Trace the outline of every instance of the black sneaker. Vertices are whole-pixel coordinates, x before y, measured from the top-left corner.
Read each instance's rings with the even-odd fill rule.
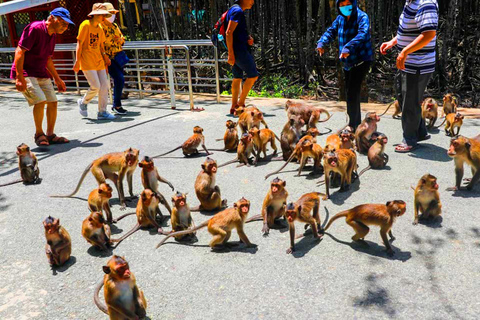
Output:
[[[113,107],[111,108],[112,112],[117,113],[115,114],[123,115],[127,114],[127,110],[126,110],[120,106],[121,107]]]

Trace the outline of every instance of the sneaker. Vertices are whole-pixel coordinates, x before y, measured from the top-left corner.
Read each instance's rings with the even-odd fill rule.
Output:
[[[127,114],[127,109],[126,111],[123,107],[119,106],[120,107],[113,107],[111,108],[112,112],[117,113],[115,114],[123,115]]]
[[[97,119],[100,120],[112,120],[116,119],[115,115],[111,114],[106,111],[102,112],[98,112],[97,115]]]
[[[82,103],[82,98],[81,98],[77,100],[77,103],[79,107],[79,112],[83,117],[87,117],[88,116],[87,105]]]

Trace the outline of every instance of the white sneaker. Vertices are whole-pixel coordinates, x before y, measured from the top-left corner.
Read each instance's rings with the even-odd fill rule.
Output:
[[[103,111],[105,112],[98,112],[97,115],[97,119],[100,120],[112,120],[116,119],[116,116],[107,112],[108,111]]]
[[[88,115],[87,105],[82,103],[82,98],[81,98],[77,100],[77,103],[79,107],[79,112],[83,117],[87,117]]]

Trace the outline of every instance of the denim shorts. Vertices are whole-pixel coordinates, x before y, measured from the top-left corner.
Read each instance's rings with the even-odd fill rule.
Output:
[[[232,68],[233,78],[236,79],[242,79],[245,71],[247,78],[254,78],[260,75],[259,74],[256,68],[255,62],[252,55],[246,50],[242,51],[234,52],[235,56],[235,63]]]

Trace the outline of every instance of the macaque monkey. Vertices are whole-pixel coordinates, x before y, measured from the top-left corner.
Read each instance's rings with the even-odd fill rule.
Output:
[[[63,265],[70,258],[71,252],[71,239],[69,234],[60,224],[60,219],[48,216],[43,223],[45,230],[45,235],[47,242],[45,249],[48,260],[51,267],[58,267]]]
[[[393,201],[388,201],[386,205],[380,204],[366,204],[360,205],[348,210],[338,213],[330,219],[324,231],[328,229],[334,221],[342,217],[346,217],[346,223],[352,227],[356,233],[352,236],[352,240],[357,241],[363,241],[369,230],[369,225],[376,225],[380,227],[380,233],[388,254],[393,257],[394,252],[387,238],[387,232],[391,240],[395,239],[392,233],[391,229],[396,218],[403,215],[406,210],[406,203],[401,200],[395,200]]]
[[[212,149],[210,150],[217,151],[236,151],[239,141],[238,132],[236,126],[237,128],[237,123],[232,121],[233,120],[227,120],[226,123],[226,130],[223,139],[217,139],[217,141],[219,141],[223,140],[224,142],[224,148],[222,149]]]
[[[237,157],[234,159],[218,166],[219,168],[237,162],[241,163],[236,167],[243,165],[250,166],[250,158],[253,153],[254,158],[251,164],[256,165],[258,156],[254,148],[253,136],[249,133],[244,133],[241,138],[238,146],[237,147]]]
[[[170,186],[173,192],[174,190],[173,185],[168,181],[159,175],[157,169],[154,165],[153,161],[150,157],[146,157],[138,164],[140,168],[142,168],[141,176],[142,182],[144,189],[149,189],[158,195],[160,199],[160,203],[165,206],[169,213],[171,214],[172,210],[171,210],[170,206],[163,195],[159,192],[158,187],[159,186],[158,182],[164,183]]]
[[[88,206],[91,212],[101,212],[105,211],[106,218],[108,223],[112,223],[113,219],[111,209],[109,204],[109,200],[112,196],[112,189],[109,184],[105,183],[101,183],[98,188],[93,190],[89,195],[88,200]]]
[[[436,119],[437,121],[438,115],[438,104],[435,99],[431,98],[428,98],[423,101],[421,108],[422,108],[422,117],[426,123],[428,118],[427,129],[431,130],[434,126]]]
[[[294,221],[297,220],[310,225],[313,233],[314,238],[319,239],[324,235],[318,233],[321,229],[321,222],[319,213],[320,199],[319,195],[322,195],[324,200],[327,199],[323,193],[313,192],[302,195],[295,203],[292,202],[287,205],[285,211],[285,215],[289,225],[290,241],[290,246],[285,253],[290,254],[295,251],[295,226]],[[311,213],[313,209],[313,215]]]
[[[260,158],[261,151],[266,159],[266,154],[267,144],[269,143],[274,151],[273,154],[276,155],[277,153],[277,148],[275,143],[275,139],[280,140],[271,129],[261,129],[261,130],[256,127],[254,127],[248,131],[252,136],[254,145],[257,151],[257,162]]]
[[[195,126],[193,129],[193,135],[186,140],[183,144],[165,153],[152,157],[152,159],[162,157],[171,153],[177,150],[182,149],[183,154],[187,157],[193,155],[199,154],[198,148],[200,144],[205,151],[207,155],[211,155],[212,153],[208,151],[205,145],[205,138],[203,134],[203,129],[199,126]]]
[[[348,126],[349,120],[348,112],[346,115],[346,122],[344,126],[335,133],[328,136],[326,141],[326,145],[324,151],[325,152],[332,150],[346,149],[350,149],[354,147],[354,143],[355,137],[353,133]]]
[[[480,135],[473,138],[468,138],[461,136],[456,137],[451,139],[448,155],[454,159],[456,182],[455,186],[447,189],[449,191],[461,190],[461,184],[464,173],[464,163],[471,165],[472,177],[466,188],[469,192],[480,179]]]
[[[415,189],[414,194],[414,220],[413,225],[417,225],[420,217],[420,219],[436,218],[441,215],[441,211],[442,203],[441,205],[438,189],[437,178],[434,176],[429,174],[425,174],[419,181]],[[420,210],[421,216],[419,217],[418,213]]]
[[[116,187],[119,195],[121,206],[121,210],[126,210],[126,203],[123,186],[123,181],[126,175],[131,199],[134,197],[133,192],[133,184],[132,178],[138,162],[139,150],[130,148],[123,152],[109,153],[91,162],[84,171],[74,191],[68,195],[55,195],[50,197],[59,198],[69,198],[74,196],[78,191],[84,179],[90,170],[97,181],[99,185],[106,182],[106,178],[112,180]]]
[[[240,127],[242,134],[246,133],[247,132],[253,127],[261,128],[260,127],[260,123],[264,124],[265,128],[269,128],[265,121],[263,115],[264,114],[255,107],[256,108],[250,111],[245,111],[240,114],[238,122],[238,126]]]
[[[271,183],[270,188],[263,202],[261,214],[252,217],[247,220],[246,219],[246,223],[257,220],[261,218],[263,221],[263,226],[262,230],[263,236],[268,236],[270,228],[274,226],[277,219],[284,217],[286,204],[288,193],[285,187],[287,182],[282,180],[277,177]]]
[[[355,136],[351,131],[347,129],[343,129],[339,134],[340,140],[340,148],[338,149],[355,149]]]
[[[369,163],[369,166],[362,170],[359,174],[360,177],[364,173],[370,169],[383,169],[387,164],[389,159],[388,155],[383,151],[385,151],[385,147],[388,141],[388,139],[384,134],[380,134],[372,138],[377,141],[370,147],[367,155]]]
[[[196,208],[191,208],[191,211],[210,211],[219,210],[225,208],[227,204],[227,199],[222,200],[221,196],[220,189],[216,184],[217,165],[216,161],[208,157],[207,157],[204,163],[201,165],[202,169],[198,175],[195,182],[195,192],[200,202],[200,206]]]
[[[239,117],[242,113],[247,112],[256,111],[261,112],[255,105],[251,104],[250,104],[246,106],[239,106],[235,109],[234,114],[235,116]]]
[[[96,247],[102,250],[107,251],[111,244],[111,233],[110,226],[104,222],[105,220],[101,212],[91,212],[89,216],[83,221],[82,226],[82,235],[91,245]]]
[[[172,229],[171,233],[186,230],[191,227],[195,227],[191,214],[190,208],[186,201],[186,194],[183,194],[177,191],[176,195],[172,197],[173,208],[171,215],[171,223]],[[174,238],[178,241],[184,240],[186,238],[191,239],[196,234],[194,233],[187,236],[178,236]]]
[[[300,176],[302,171],[304,167],[307,162],[308,158],[312,158],[314,161],[313,173],[315,173],[323,171],[323,168],[321,164],[321,161],[323,157],[323,150],[321,146],[308,140],[304,140],[301,146],[301,154],[300,167],[297,176]]]
[[[339,150],[335,150],[324,154],[324,168],[325,182],[327,198],[330,198],[330,194],[329,190],[330,186],[330,173],[337,173],[341,175],[341,186],[340,190],[344,191],[348,190],[351,184],[353,173],[357,176],[356,172],[357,166],[357,160],[355,152],[349,149],[341,149]]]
[[[355,135],[355,139],[357,150],[358,152],[363,154],[367,153],[372,143],[371,143],[370,139],[373,133],[377,132],[377,124],[380,120],[380,116],[377,116],[376,112],[368,112],[365,118],[357,128]]]
[[[381,117],[389,110],[392,105],[393,105],[395,110],[394,111],[394,115],[393,113],[392,118],[396,119],[400,119],[401,117],[399,116],[402,112],[400,105],[398,101],[399,100],[396,100],[391,103],[390,103],[386,109],[380,116]]]
[[[443,98],[443,116],[445,116],[451,113],[457,113],[458,104],[456,98],[451,94],[446,94]]]
[[[284,161],[287,161],[291,155],[297,143],[301,139],[302,132],[301,128],[306,124],[301,117],[297,115],[298,116],[290,116],[288,121],[283,128],[280,139],[280,143],[282,151],[282,156]]]
[[[285,108],[287,112],[287,116],[289,117],[292,115],[299,115],[304,121],[308,126],[308,128],[312,128],[316,127],[317,122],[325,122],[329,120],[331,116],[328,111],[322,108],[317,108],[313,106],[306,104],[302,102],[295,102],[288,100],[286,103]],[[322,113],[325,113],[327,116],[327,118],[323,120],[319,120]]]
[[[192,229],[171,233],[160,242],[156,247],[157,248],[164,244],[167,239],[175,235],[175,237],[192,233],[205,227],[208,227],[208,231],[213,237],[209,244],[212,249],[219,249],[229,247],[228,241],[231,235],[231,230],[236,229],[240,239],[244,243],[249,247],[255,246],[250,242],[243,229],[244,228],[244,224],[250,208],[250,202],[244,198],[243,198],[233,204],[233,208],[226,209],[216,214],[207,221]]]
[[[446,115],[446,119],[445,132],[447,136],[455,136],[459,134],[460,129],[463,124],[463,122],[464,116],[459,113],[451,113]],[[454,133],[454,128],[457,128],[456,133]]]
[[[98,283],[95,289],[94,296],[94,302],[101,311],[108,315],[111,320],[136,319],[141,319],[145,318],[146,314],[147,303],[143,291],[138,288],[134,274],[130,270],[128,262],[122,257],[115,255],[102,267],[105,274],[103,280]],[[104,297],[106,306],[99,300],[99,293],[102,287],[104,287]]]
[[[18,157],[18,165],[21,178],[17,180],[7,183],[0,185],[2,187],[22,182],[25,184],[35,184],[40,182],[39,174],[38,161],[35,155],[26,144],[23,143],[17,147],[16,153]]]

